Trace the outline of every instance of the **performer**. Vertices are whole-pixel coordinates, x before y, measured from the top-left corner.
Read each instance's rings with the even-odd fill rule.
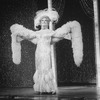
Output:
[[[12,33],[11,38],[12,36],[12,55],[13,61],[15,64],[19,64],[21,61],[21,44],[20,44],[22,40],[26,39],[37,45],[37,47],[35,53],[35,63],[36,71],[33,77],[34,83],[35,83],[33,87],[35,91],[42,93],[47,92],[47,93],[51,93],[53,94],[57,92],[57,86],[55,81],[52,67],[51,54],[51,46],[52,44],[57,42],[65,38],[72,41],[73,55],[75,63],[79,67],[82,61],[83,55],[83,45],[82,38],[81,27],[78,21],[72,21],[68,22],[59,28],[55,30],[50,30],[49,28],[49,24],[52,20],[52,23],[57,23],[59,16],[56,10],[53,9],[51,12],[49,12],[48,9],[41,10],[36,13],[36,17],[34,19],[34,28],[38,31],[35,31],[25,28],[23,25],[15,24],[10,27],[10,29]],[[40,25],[41,26],[40,30],[38,30],[38,26]]]

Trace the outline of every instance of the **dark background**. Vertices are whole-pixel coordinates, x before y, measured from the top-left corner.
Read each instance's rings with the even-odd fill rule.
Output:
[[[11,44],[11,33],[9,29],[12,24],[16,23],[24,25],[24,27],[34,30],[34,20],[35,12],[38,10],[42,9],[47,8],[47,1],[45,0],[0,0],[0,17],[1,15],[0,22],[0,87],[32,87],[34,83],[33,81],[33,77],[35,70],[35,63],[34,58],[36,46],[30,42],[25,40],[21,42],[22,48],[22,60],[20,64],[19,65],[15,65],[12,61]],[[85,11],[80,0],[66,0],[62,2],[60,1],[62,0],[53,0],[53,7],[55,7],[61,16],[58,23],[55,27],[55,29],[61,26],[67,22],[70,21],[77,20],[81,25],[83,38],[84,48],[84,54],[83,61],[80,67],[77,67],[74,63],[73,58],[71,45],[71,41],[67,40],[63,40],[57,43],[56,44],[56,48],[57,72],[57,81],[59,86],[78,85],[85,85],[89,84],[96,83],[96,70],[95,61],[94,40],[94,24],[93,13],[86,13],[89,11]],[[93,0],[89,0],[91,5],[90,6],[93,11],[93,6],[91,2]],[[62,3],[61,7],[60,9],[58,5],[58,1]]]

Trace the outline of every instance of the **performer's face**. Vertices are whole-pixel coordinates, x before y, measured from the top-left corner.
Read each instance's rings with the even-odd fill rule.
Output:
[[[49,26],[50,19],[47,17],[43,17],[40,22],[41,24],[41,28],[43,28],[47,29]]]

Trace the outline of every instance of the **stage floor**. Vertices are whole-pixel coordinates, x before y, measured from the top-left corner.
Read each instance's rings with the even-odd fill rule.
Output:
[[[58,87],[58,93],[54,95],[50,95],[49,93],[49,95],[45,94],[42,94],[40,95],[35,92],[34,92],[33,88],[1,88],[0,91],[0,100],[9,100],[7,99],[11,100],[100,100],[99,98],[100,98],[100,96],[98,94],[96,86],[69,86],[67,87]]]

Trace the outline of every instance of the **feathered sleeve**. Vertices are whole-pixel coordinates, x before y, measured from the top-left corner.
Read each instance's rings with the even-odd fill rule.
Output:
[[[21,25],[17,24],[15,24],[11,26],[10,29],[10,30],[12,34],[11,33],[11,38],[12,42],[11,40],[12,55],[13,62],[16,64],[20,64],[21,60],[21,46],[20,42],[24,39],[28,39],[35,38],[36,37],[35,32],[26,28]]]
[[[61,39],[59,38],[64,39],[64,38],[70,40],[71,40],[72,44],[73,54],[74,61],[77,66],[81,66],[80,65],[83,59],[83,45],[82,36],[81,27],[79,23],[80,22],[75,21],[72,21],[68,22],[61,27],[56,30],[55,29],[55,34],[52,36],[58,38],[58,41]]]

